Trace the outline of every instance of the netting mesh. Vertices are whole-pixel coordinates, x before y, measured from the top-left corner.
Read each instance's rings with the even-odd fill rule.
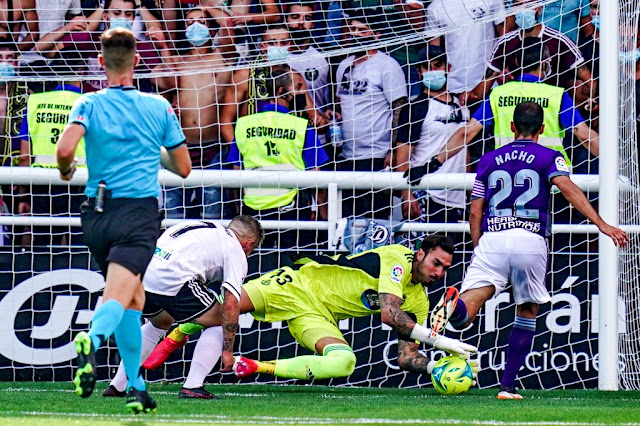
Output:
[[[280,106],[309,123],[304,152],[294,161],[254,166],[265,170],[400,171],[420,165],[442,150],[449,139],[472,118],[486,124],[463,152],[447,161],[439,173],[471,173],[481,155],[494,148],[497,138],[482,112],[482,102],[493,87],[517,79],[523,69],[522,45],[527,36],[538,37],[541,48],[540,72],[546,84],[564,88],[575,107],[561,111],[567,130],[582,117],[591,130],[598,131],[598,6],[596,1],[572,8],[560,1],[448,0],[418,1],[366,0],[302,2],[169,1],[142,1],[136,9],[128,0],[69,2],[36,2],[37,10],[16,11],[7,26],[0,26],[0,63],[3,164],[9,167],[52,166],[53,147],[76,93],[94,91],[108,86],[98,59],[100,35],[111,26],[132,26],[141,58],[134,80],[139,89],[166,97],[179,115],[195,168],[222,171],[245,167],[251,152],[237,147],[239,119]],[[541,310],[533,351],[520,375],[523,387],[596,387],[597,377],[597,235],[573,233],[552,235],[549,282],[553,302]],[[164,187],[159,204],[168,219],[229,219],[239,213],[252,214],[263,220],[296,221],[309,229],[269,229],[264,247],[251,257],[251,273],[264,273],[287,261],[286,253],[302,250],[327,251],[337,247],[324,227],[330,207],[325,188],[299,184],[295,198],[263,208],[248,201],[247,194],[275,195],[270,184],[251,189],[236,185],[184,184]],[[28,279],[51,270],[91,267],[76,221],[71,226],[66,218],[78,216],[83,187],[74,185],[19,185],[3,181],[4,214],[44,219],[38,226],[25,226],[23,221],[5,228],[6,259],[13,267],[3,271],[3,301]],[[78,331],[86,329],[97,299],[84,285],[52,280],[52,286],[39,289],[21,302],[14,316],[0,325],[11,344],[4,345],[3,379],[69,379],[72,351],[59,349]],[[368,189],[339,188],[338,217],[373,221],[391,230],[398,240],[412,245],[422,235],[399,232],[396,227],[408,221],[444,225],[467,222],[467,194],[461,189],[402,191],[372,186]],[[395,335],[375,317],[342,322],[345,340],[353,346],[359,362],[354,376],[330,383],[378,386],[423,386],[430,379],[401,371],[395,366]],[[635,127],[637,18],[636,1],[623,1],[621,12],[621,172],[636,188],[638,171]],[[489,303],[474,325],[458,336],[482,348],[480,387],[495,386],[502,368],[515,307],[506,293]],[[624,331],[621,335],[622,383],[625,388],[638,388],[638,342],[637,235],[624,255],[620,270]],[[259,324],[244,316],[238,350],[245,355],[264,360],[303,354],[282,325]],[[576,174],[598,174],[597,134],[567,131],[562,144]],[[473,250],[467,233],[455,233],[457,256],[446,282],[452,286],[460,282]],[[151,380],[184,378],[194,343],[190,343],[160,372],[148,373]],[[552,210],[555,224],[586,224],[585,219],[560,196],[554,196]],[[635,192],[623,192],[620,224],[637,224],[638,199]],[[261,138],[262,156],[292,157],[291,147]],[[283,70],[293,81],[278,101],[270,75]],[[441,46],[447,62],[435,55],[426,67],[420,52],[428,44]],[[446,71],[446,89],[438,89],[435,76],[423,77],[428,69]],[[104,365],[114,366],[118,359],[113,345],[98,357]],[[536,11],[535,18],[544,25],[522,30],[528,19],[525,11]],[[69,318],[55,315],[65,307],[76,313]],[[208,379],[219,382],[234,379],[214,373]],[[433,304],[441,296],[441,287],[429,295]],[[597,206],[597,193],[589,192],[588,197]],[[305,107],[293,96],[305,94]],[[61,220],[51,227],[50,216]],[[550,58],[542,60],[545,45]]]

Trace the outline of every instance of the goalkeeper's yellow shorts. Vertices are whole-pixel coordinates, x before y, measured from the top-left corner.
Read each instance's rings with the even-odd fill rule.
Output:
[[[277,270],[245,283],[243,287],[253,304],[255,311],[251,313],[256,320],[266,322],[287,321],[290,333],[301,345],[315,352],[315,345],[320,338],[331,337],[345,341],[344,337],[338,328],[335,320],[329,311],[306,287],[301,284],[299,274],[287,266]]]

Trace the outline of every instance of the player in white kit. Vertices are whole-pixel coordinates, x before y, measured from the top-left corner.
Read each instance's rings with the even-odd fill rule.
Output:
[[[206,355],[207,351],[222,352],[223,358],[221,371],[230,371],[233,364],[233,343],[238,323],[238,306],[242,284],[247,274],[247,257],[262,240],[264,233],[258,221],[249,216],[236,216],[226,228],[217,223],[206,221],[188,221],[171,227],[158,239],[155,252],[143,279],[146,297],[143,315],[151,320],[142,326],[142,360],[146,359],[174,322],[190,328],[189,332],[193,333],[194,324],[186,324],[200,316],[219,302],[223,307],[223,326],[204,329],[195,348],[190,370],[186,381],[180,392],[179,397],[211,399],[216,397],[204,389],[203,380],[213,368],[217,359]],[[121,365],[110,385],[104,392],[102,396],[124,396],[126,376]],[[220,296],[208,287],[212,283],[220,283]],[[176,344],[183,347],[187,339],[183,339]]]

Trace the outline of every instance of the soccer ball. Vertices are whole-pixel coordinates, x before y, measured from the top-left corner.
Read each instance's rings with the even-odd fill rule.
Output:
[[[433,385],[437,391],[445,395],[455,395],[465,392],[471,387],[473,380],[473,373],[470,365],[464,360],[456,356],[446,356],[437,361],[432,371],[431,377]]]

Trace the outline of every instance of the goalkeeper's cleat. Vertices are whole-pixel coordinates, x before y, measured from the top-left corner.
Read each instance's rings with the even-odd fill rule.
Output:
[[[497,396],[497,399],[506,400],[521,400],[524,398],[516,391],[515,387],[511,388],[508,388],[504,386],[502,386]]]
[[[142,365],[143,368],[148,370],[158,368],[164,364],[171,354],[184,346],[187,342],[189,337],[187,334],[180,342],[168,337],[164,339],[157,345],[149,356]]]
[[[183,387],[180,391],[178,395],[179,398],[196,399],[220,399],[219,397],[208,391],[202,385],[202,387],[190,389]]]
[[[250,359],[246,358],[242,356],[236,356],[235,361],[233,367],[233,371],[236,376],[240,378],[247,377],[257,373],[258,367],[256,362]]]
[[[147,391],[140,391],[132,387],[127,391],[126,402],[126,407],[129,412],[133,414],[146,413],[155,412],[157,405],[153,398],[149,395]]]
[[[458,301],[459,293],[455,287],[449,287],[445,292],[439,301],[434,307],[430,316],[430,323],[431,329],[437,333],[442,333],[451,316],[453,313]]]
[[[95,366],[96,368],[95,353],[89,333],[83,332],[79,332],[74,339],[75,349],[77,353],[77,364],[78,368],[73,381],[76,393],[81,397],[86,398],[90,396],[94,390],[96,381]]]
[[[105,397],[125,397],[127,393],[125,392],[127,391],[119,391],[115,386],[111,385],[110,385],[103,391],[102,396]]]

